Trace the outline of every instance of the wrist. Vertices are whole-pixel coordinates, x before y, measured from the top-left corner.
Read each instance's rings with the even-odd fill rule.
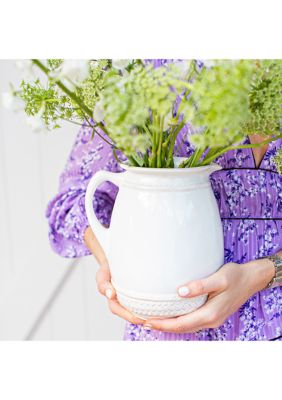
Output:
[[[253,260],[248,263],[247,262],[248,266],[250,286],[253,290],[253,293],[255,293],[264,289],[265,289],[268,284],[272,279],[273,278],[275,273],[275,269],[272,261],[266,258],[262,258],[262,259]]]

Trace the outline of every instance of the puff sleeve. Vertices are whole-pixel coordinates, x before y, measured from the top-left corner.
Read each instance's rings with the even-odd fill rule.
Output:
[[[46,211],[46,215],[49,225],[49,239],[53,250],[60,255],[64,257],[73,258],[91,254],[84,243],[84,232],[88,225],[85,209],[85,195],[88,183],[91,177],[99,170],[105,170],[113,172],[121,172],[122,170],[113,156],[112,147],[108,144],[96,133],[92,140],[92,130],[85,125],[79,131],[69,157],[65,168],[60,177],[58,193],[49,203]],[[94,210],[99,221],[104,225],[109,225],[115,199],[117,194],[118,188],[110,182],[104,182],[97,190],[94,196],[93,203]],[[105,137],[103,131],[98,132]]]

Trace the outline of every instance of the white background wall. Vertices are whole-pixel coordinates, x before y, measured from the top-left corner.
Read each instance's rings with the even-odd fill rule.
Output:
[[[48,228],[45,213],[47,202],[56,194],[59,175],[63,168],[77,131],[77,125],[66,124],[57,132],[33,133],[26,124],[23,112],[16,113],[0,108],[0,339],[61,340],[122,340],[124,322],[108,311],[106,300],[96,291],[95,274],[97,267],[94,257],[87,257],[75,261],[61,258],[51,251],[47,235]],[[7,91],[10,83],[18,84],[23,76],[12,60],[0,60],[0,92]]]

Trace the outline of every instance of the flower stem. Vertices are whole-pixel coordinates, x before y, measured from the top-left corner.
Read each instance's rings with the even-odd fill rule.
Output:
[[[181,122],[174,130],[172,134],[170,135],[171,137],[170,144],[168,149],[168,153],[166,163],[166,167],[170,167],[172,163],[173,159],[173,152],[175,144],[176,139],[178,134],[183,127],[184,126],[184,122]]]
[[[158,134],[158,142],[157,159],[157,167],[160,168],[162,167],[162,150],[163,132],[163,126],[164,118],[160,116],[158,118],[159,125]]]
[[[82,111],[83,110],[91,119],[93,115],[93,114],[91,110],[83,103],[75,93],[70,90],[59,80],[57,80],[56,83],[59,88],[64,92],[77,104],[78,104]],[[49,79],[51,79],[49,75],[50,71],[40,60],[36,59],[32,59],[32,61],[40,70],[46,74]]]
[[[89,127],[93,127],[93,132],[97,133],[99,137],[112,147],[117,147],[112,143],[111,143],[102,136],[98,131],[94,129],[95,127],[90,122],[88,118],[92,120],[93,116],[93,113],[75,93],[67,88],[60,80],[56,80],[56,82],[57,86],[75,102],[83,113],[85,118],[87,121]],[[49,73],[51,72],[40,60],[36,59],[32,59],[32,62],[50,79]],[[97,126],[108,136],[109,136],[107,131],[105,127],[102,123],[96,123],[96,127]]]

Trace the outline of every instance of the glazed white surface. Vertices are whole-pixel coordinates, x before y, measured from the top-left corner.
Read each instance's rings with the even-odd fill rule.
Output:
[[[160,309],[160,302],[163,302],[161,315],[179,315],[179,300],[185,302],[187,313],[200,306],[194,299],[190,300],[177,298],[177,287],[189,281],[207,276],[216,271],[223,263],[223,233],[218,208],[209,180],[209,174],[221,167],[215,165],[203,167],[182,169],[154,169],[127,167],[124,173],[113,173],[105,171],[98,171],[90,181],[86,195],[86,212],[91,227],[103,247],[108,258],[113,281],[117,287],[121,303],[131,310],[134,302],[134,313],[145,315],[144,302],[148,302],[148,315],[152,315],[153,301],[156,301],[156,317]],[[113,211],[110,228],[103,227],[96,218],[92,205],[93,195],[98,185],[104,181],[110,181],[117,185],[119,189]],[[173,302],[175,302],[175,314],[173,312]],[[140,313],[137,305],[140,301]],[[186,312],[181,308],[181,314]]]

